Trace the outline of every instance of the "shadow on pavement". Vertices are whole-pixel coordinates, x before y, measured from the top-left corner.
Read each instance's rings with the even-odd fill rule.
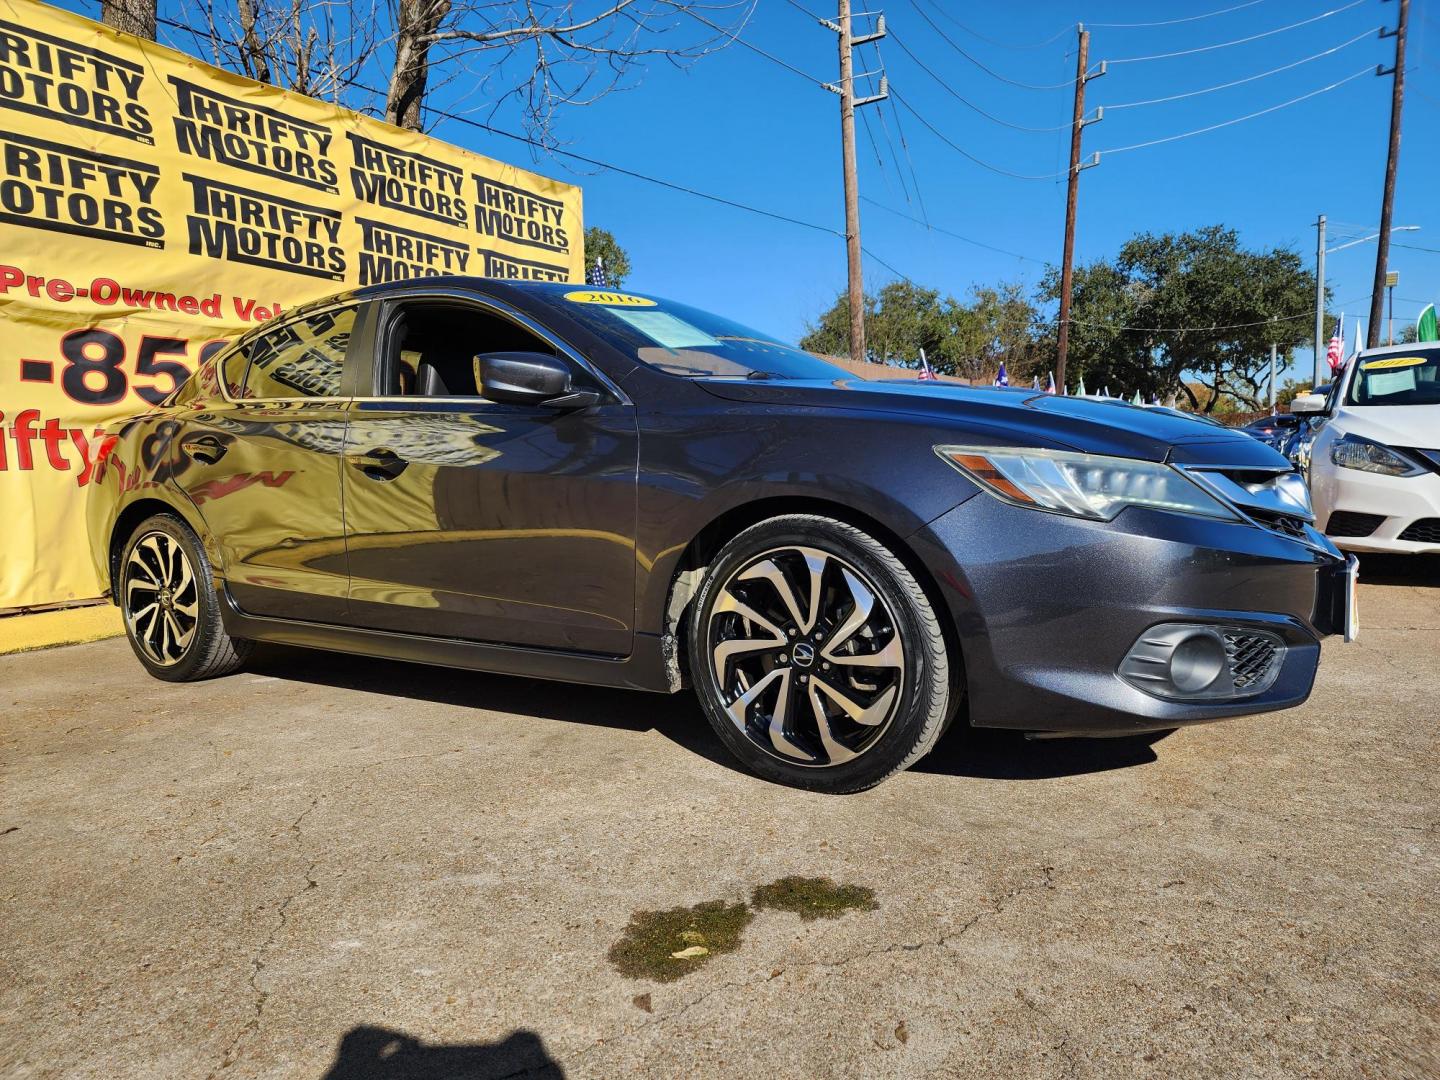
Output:
[[[541,1039],[533,1032],[517,1030],[500,1042],[479,1044],[427,1045],[410,1036],[383,1028],[360,1026],[348,1031],[341,1041],[336,1059],[322,1080],[491,1080],[521,1076],[538,1080],[563,1080],[564,1070],[547,1052]]]
[[[1022,733],[1013,731],[961,728],[958,720],[933,751],[913,767],[913,771],[979,779],[1040,780],[1108,771],[1148,764],[1158,760],[1152,745],[1170,733],[1163,732],[1119,738],[1093,739],[1026,740]]]
[[[692,753],[739,773],[747,772],[714,735],[692,692],[669,695],[577,685],[264,644],[258,646],[246,666],[247,671],[284,679],[398,697],[491,710],[568,723],[603,726],[628,731],[654,731]],[[916,772],[981,779],[1039,780],[1132,767],[1158,760],[1151,746],[1166,733],[1109,739],[1027,740],[1018,732],[965,728],[959,720],[936,748],[913,768]]]
[[[727,767],[743,772],[712,731],[693,694],[686,692],[671,695],[580,685],[309,650],[262,643],[246,663],[247,671],[279,678],[386,695],[492,710],[576,724],[595,725],[636,732],[653,730],[691,752]]]
[[[1365,584],[1387,586],[1425,586],[1440,587],[1440,557],[1423,555],[1386,555],[1361,553],[1359,566],[1360,581]]]

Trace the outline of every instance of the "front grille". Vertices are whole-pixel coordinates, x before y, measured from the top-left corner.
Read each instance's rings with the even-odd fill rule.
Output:
[[[1440,544],[1440,518],[1426,518],[1415,521],[1399,535],[1399,539],[1405,541]]]
[[[1244,691],[1257,684],[1265,683],[1278,656],[1278,645],[1272,636],[1227,629],[1223,635],[1233,685],[1237,691]]]
[[[1259,524],[1268,529],[1296,539],[1305,539],[1307,535],[1306,529],[1307,523],[1305,519],[1291,515],[1265,512],[1251,508],[1249,512],[1251,517]]]
[[[1385,516],[1346,511],[1335,511],[1330,516],[1326,530],[1327,535],[1334,537],[1349,538],[1361,538],[1371,536],[1384,520]]]

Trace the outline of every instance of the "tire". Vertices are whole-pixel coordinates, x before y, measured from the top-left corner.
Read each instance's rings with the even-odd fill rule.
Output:
[[[915,577],[895,553],[857,527],[830,518],[796,514],[769,519],[739,533],[714,558],[694,602],[687,643],[692,682],[709,721],[725,745],[753,772],[766,779],[809,790],[836,794],[863,791],[915,763],[934,746],[951,715],[952,663],[937,614]]]
[[[252,642],[231,638],[223,628],[212,568],[197,536],[182,520],[172,514],[157,514],[141,522],[125,543],[117,573],[116,596],[124,621],[127,638],[140,663],[156,678],[174,682],[196,681],[230,674],[242,666],[252,647]]]

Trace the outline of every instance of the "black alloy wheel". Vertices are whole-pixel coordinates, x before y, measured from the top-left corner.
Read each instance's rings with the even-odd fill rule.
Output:
[[[693,681],[710,721],[726,745],[752,770],[771,779],[814,790],[842,792],[864,790],[922,757],[939,737],[950,709],[950,660],[936,614],[913,574],[895,554],[863,531],[838,520],[795,514],[763,522],[738,535],[716,557],[698,594],[690,623],[689,651]]]

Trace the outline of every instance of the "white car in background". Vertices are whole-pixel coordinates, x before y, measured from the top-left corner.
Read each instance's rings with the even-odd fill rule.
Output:
[[[1440,554],[1440,344],[1425,343],[1384,347],[1360,352],[1336,380],[1327,398],[1296,398],[1291,411],[1315,415],[1317,430],[1310,448],[1308,474],[1317,523],[1339,548],[1360,552]]]

